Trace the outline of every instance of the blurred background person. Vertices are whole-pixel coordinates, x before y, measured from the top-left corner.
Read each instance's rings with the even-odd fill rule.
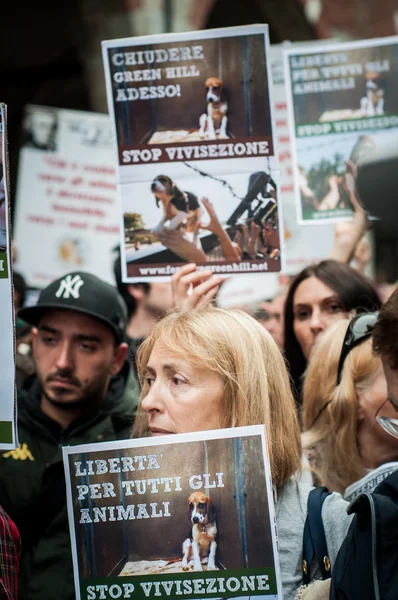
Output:
[[[276,294],[272,300],[261,302],[258,307],[258,309],[253,312],[253,315],[272,336],[280,348],[283,349],[284,345],[284,307],[287,294],[287,289],[281,289]]]
[[[126,284],[122,282],[121,263],[120,255],[114,260],[113,271],[117,288],[125,303],[128,315],[127,328],[127,341],[129,345],[129,350],[135,369],[135,354],[141,342],[148,336],[159,319],[163,317],[169,310],[173,308],[173,299],[171,282],[143,282],[131,284]]]
[[[300,392],[302,385],[302,378],[313,347],[318,336],[322,333],[334,322],[348,316],[351,311],[373,311],[380,308],[381,303],[376,290],[370,281],[346,264],[333,260],[326,260],[319,263],[305,268],[293,280],[288,291],[285,304],[284,325],[284,348],[295,390],[297,399],[300,404]]]

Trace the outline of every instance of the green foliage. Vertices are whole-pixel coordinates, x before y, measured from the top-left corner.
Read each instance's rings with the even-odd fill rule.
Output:
[[[328,192],[330,188],[328,182],[330,178],[335,175],[341,175],[345,172],[346,168],[344,161],[344,155],[342,154],[336,153],[331,161],[323,158],[319,162],[312,165],[312,166],[306,175],[310,189],[314,192],[315,197],[321,200]]]
[[[145,224],[141,214],[139,213],[124,213],[124,226],[126,232],[126,230],[135,229],[145,229]]]

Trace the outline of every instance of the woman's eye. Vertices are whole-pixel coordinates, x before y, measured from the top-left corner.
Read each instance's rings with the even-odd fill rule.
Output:
[[[295,318],[298,320],[304,320],[309,318],[310,314],[310,312],[306,310],[301,310],[303,311],[299,311],[295,314]]]
[[[154,378],[150,377],[146,377],[145,380],[146,385],[149,387],[151,387],[152,386],[154,382]]]
[[[328,306],[329,312],[334,313],[341,312],[341,306],[337,304],[332,304]]]
[[[177,386],[183,385],[185,382],[186,384],[185,380],[179,377],[173,377],[172,380],[173,384]]]

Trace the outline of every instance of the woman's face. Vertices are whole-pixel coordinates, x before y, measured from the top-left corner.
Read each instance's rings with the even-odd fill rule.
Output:
[[[146,376],[148,392],[141,404],[148,418],[148,428],[152,436],[216,429],[220,428],[222,424],[221,408],[224,388],[222,376],[207,369],[200,369],[191,365],[178,354],[171,351],[159,340],[154,346],[147,365]]]
[[[294,316],[293,327],[296,338],[306,359],[308,360],[312,348],[319,334],[323,332],[330,324],[348,315],[342,307],[339,297],[334,291],[315,276],[311,276],[300,283],[295,292],[293,302],[293,310]]]

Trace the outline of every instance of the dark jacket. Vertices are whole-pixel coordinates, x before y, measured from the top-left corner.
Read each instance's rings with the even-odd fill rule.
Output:
[[[355,515],[345,540],[341,547],[333,569],[330,600],[396,600],[398,596],[398,470],[388,477],[372,492],[364,493],[354,500],[348,509],[348,513]]]
[[[128,438],[136,409],[138,394],[138,386],[129,373],[129,366],[127,362],[119,375],[112,379],[106,399],[95,412],[76,421],[64,430],[40,410],[41,392],[40,385],[35,376],[27,379],[18,393],[18,431],[20,447],[16,450],[2,453],[0,459],[0,503],[18,526],[22,540],[22,554],[20,566],[19,600],[71,600],[75,598],[68,520],[67,516],[65,483],[62,456],[62,446]]]

